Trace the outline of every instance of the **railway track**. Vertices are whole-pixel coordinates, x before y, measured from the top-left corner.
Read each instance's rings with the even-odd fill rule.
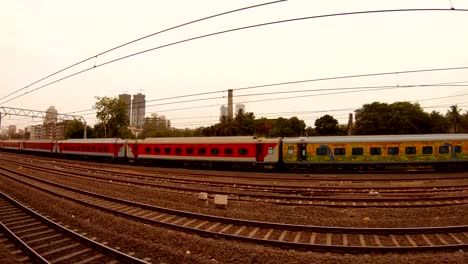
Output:
[[[323,194],[312,189],[306,191],[302,193],[290,195],[279,194],[269,190],[262,190],[262,192],[244,192],[236,190],[215,190],[203,187],[183,186],[178,186],[162,183],[158,183],[152,180],[141,179],[139,175],[137,180],[129,179],[125,175],[120,177],[112,176],[101,174],[102,171],[98,174],[78,168],[78,171],[69,172],[75,167],[58,167],[54,166],[54,169],[37,165],[33,166],[18,162],[8,161],[9,163],[47,173],[97,181],[108,184],[116,184],[144,186],[149,186],[170,192],[174,192],[193,196],[201,192],[205,192],[209,193],[211,198],[215,194],[228,194],[231,200],[235,200],[257,202],[265,202],[286,205],[299,205],[304,206],[308,205],[319,206],[346,207],[416,207],[439,206],[468,204],[468,192],[464,191],[463,187],[437,191],[444,192],[444,196],[432,193],[427,194],[417,193],[417,195],[407,195],[403,196],[399,195],[385,196],[367,193],[367,191],[358,195],[345,195],[341,192],[334,193],[334,197],[328,193]],[[452,195],[448,195],[447,192],[452,192]]]
[[[182,169],[175,173],[174,168],[156,167],[152,167],[151,164],[131,163],[125,164],[113,162],[112,160],[99,160],[77,159],[63,157],[47,157],[46,161],[43,155],[39,155],[32,153],[15,154],[11,152],[0,151],[0,157],[16,157],[16,159],[26,159],[54,163],[60,162],[63,163],[73,160],[73,163],[82,165],[86,167],[93,166],[97,168],[101,168],[103,164],[107,164],[106,167],[111,167],[117,170],[127,170],[136,171],[143,173],[149,173],[153,175],[167,178],[172,175],[192,177],[195,177],[202,181],[212,178],[229,178],[234,177],[245,180],[280,180],[286,182],[290,181],[292,182],[300,180],[335,181],[342,181],[345,176],[348,180],[359,181],[367,181],[371,180],[376,182],[380,181],[397,180],[419,180],[444,179],[454,179],[467,178],[466,174],[458,172],[436,173],[424,171],[393,171],[386,173],[382,178],[381,173],[369,171],[362,173],[358,172],[323,174],[293,173],[280,173],[276,172],[256,173],[228,171],[195,170]]]
[[[112,176],[118,176],[149,181],[156,181],[189,185],[200,185],[214,187],[235,187],[240,190],[263,191],[270,191],[278,193],[293,194],[300,194],[312,191],[323,193],[366,193],[372,190],[378,191],[380,193],[406,193],[441,192],[459,191],[468,190],[468,175],[461,177],[456,177],[462,182],[467,180],[467,182],[455,185],[437,185],[414,187],[388,186],[388,183],[373,187],[363,186],[356,186],[350,187],[344,186],[340,186],[343,182],[347,182],[356,184],[364,180],[347,180],[339,179],[324,181],[314,178],[309,178],[291,179],[287,177],[268,179],[255,177],[256,181],[252,181],[248,183],[242,183],[223,180],[207,180],[206,177],[212,177],[212,175],[193,173],[168,172],[162,173],[144,170],[142,171],[137,170],[130,172],[123,172],[116,168],[106,168],[94,166],[88,163],[82,164],[80,163],[72,165],[68,163],[36,159],[34,165],[42,164],[48,166],[65,169],[70,169],[77,171],[102,174]],[[242,178],[245,176],[236,174],[235,178]],[[19,162],[16,160],[12,160],[8,159],[4,161]],[[277,180],[281,180],[281,186],[278,186]],[[262,183],[266,181],[270,182],[268,184]],[[371,180],[367,177],[366,181]]]
[[[14,255],[18,255],[17,262],[48,263],[149,263],[118,251],[99,243],[48,219],[15,200],[11,197],[0,191],[0,224],[4,237],[2,243],[9,241],[15,244],[20,249],[11,251]]]
[[[342,252],[359,252],[363,253],[376,252],[410,252],[464,250],[468,249],[468,225],[441,227],[395,228],[362,228],[297,225],[245,220],[214,216],[164,208],[130,201],[102,195],[65,186],[44,180],[19,179],[23,176],[14,173],[5,171],[1,173],[14,180],[46,192],[55,196],[63,198],[116,215],[128,218],[145,223],[168,227],[209,237],[222,238],[297,249],[302,250],[318,250]]]

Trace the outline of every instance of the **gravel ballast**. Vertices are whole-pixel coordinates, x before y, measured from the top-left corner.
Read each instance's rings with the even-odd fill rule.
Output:
[[[411,254],[373,254],[369,255],[361,254],[356,255],[313,252],[301,252],[220,239],[205,238],[156,226],[152,226],[129,220],[83,206],[67,200],[54,197],[1,176],[2,190],[40,211],[42,214],[46,214],[91,236],[98,237],[98,241],[107,241],[110,245],[120,247],[123,252],[135,252],[136,256],[142,258],[151,256],[153,263],[295,263],[391,263],[399,262],[408,263],[468,263],[468,257],[462,252]],[[120,186],[114,188],[109,185],[90,184],[85,181],[81,182],[69,179],[63,179],[70,185],[102,193],[109,192],[126,199],[149,201],[155,203],[159,200],[165,201],[165,194],[156,195],[154,190],[143,188],[136,189],[132,188],[126,189]],[[341,216],[336,214],[341,209],[327,208],[336,213],[325,218],[330,219],[342,217],[347,212],[341,212]],[[409,212],[415,209],[407,209],[409,216],[403,215],[400,220],[414,215]],[[291,210],[291,215],[298,215],[297,211],[300,207]],[[231,214],[231,204],[229,209],[221,212],[223,214]],[[321,215],[316,215],[313,221],[320,222]],[[438,212],[431,214],[441,216],[448,212]],[[172,200],[176,197],[168,197],[170,203],[177,204]],[[197,207],[190,203],[183,206]],[[205,210],[218,211],[214,209],[201,208]],[[419,224],[426,223],[421,218]],[[357,223],[361,221],[354,220],[350,222]],[[242,213],[246,210],[251,211],[244,207]],[[428,211],[423,213],[431,215]],[[275,217],[281,213],[275,213]],[[281,209],[283,214],[285,209]]]

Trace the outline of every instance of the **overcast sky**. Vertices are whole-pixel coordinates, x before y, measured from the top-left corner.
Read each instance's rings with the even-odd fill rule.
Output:
[[[223,34],[163,48],[98,68],[41,89],[6,103],[11,97],[0,100],[0,105],[44,111],[52,104],[61,113],[91,109],[95,102],[95,96],[116,96],[123,91],[132,94],[142,92],[150,100],[275,83],[349,75],[436,68],[468,66],[468,12],[442,11],[367,14],[315,19],[273,25]],[[169,1],[150,0],[146,1],[86,0],[75,1],[3,0],[0,4],[0,71],[0,98],[58,70],[118,45],[172,26],[214,14],[268,1],[173,0]],[[313,127],[315,119],[326,114],[331,114],[342,123],[346,123],[348,114],[364,104],[374,102],[419,101],[426,111],[436,110],[445,114],[450,104],[458,104],[464,113],[468,107],[468,86],[419,87],[313,96],[316,92],[258,95],[264,93],[333,88],[429,84],[468,81],[468,69],[451,71],[405,74],[304,83],[234,91],[234,103],[245,103],[246,110],[260,117],[297,116]],[[25,90],[16,95],[83,69],[132,53],[188,38],[228,29],[278,20],[343,12],[386,9],[415,8],[450,8],[450,0],[332,1],[291,0],[207,20],[149,38],[91,60]],[[218,122],[220,105],[226,104],[227,91],[203,96],[147,102],[146,115],[153,113],[166,116],[176,128],[207,126]],[[14,116],[2,118],[2,127],[15,124],[19,127],[40,123],[42,120]],[[156,104],[212,97],[219,99],[161,105]],[[451,0],[455,9],[468,8],[468,1]],[[90,125],[96,123],[95,115],[91,112],[82,112]],[[255,100],[297,97],[259,102]],[[443,96],[456,96],[448,98],[424,100]]]

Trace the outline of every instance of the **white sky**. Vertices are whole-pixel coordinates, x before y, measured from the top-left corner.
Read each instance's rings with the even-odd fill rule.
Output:
[[[124,91],[132,94],[142,92],[148,100],[281,82],[348,75],[435,68],[468,66],[468,12],[451,12],[443,11],[369,14],[316,19],[274,25],[219,35],[164,48],[98,68],[49,86],[4,104],[5,99],[0,100],[0,105],[45,111],[52,104],[61,113],[91,109],[95,102],[94,96],[116,96]],[[3,0],[0,4],[0,72],[0,98],[62,68],[118,45],[172,26],[210,15],[267,1],[174,0],[168,1],[115,1]],[[313,127],[315,119],[328,113],[346,124],[348,110],[318,113],[313,111],[359,108],[365,103],[421,100],[436,97],[468,94],[468,87],[424,87],[306,97],[314,93],[237,96],[269,92],[357,86],[423,84],[468,81],[468,70],[409,74],[327,81],[278,86],[234,92],[234,103],[265,99],[304,95],[300,98],[246,103],[246,111],[253,112],[258,117],[297,116]],[[125,55],[187,38],[233,28],[277,20],[341,12],[386,9],[413,8],[450,8],[450,0],[332,1],[292,0],[227,15],[198,23],[152,37],[97,58],[29,88],[25,91],[88,67]],[[219,117],[219,107],[228,101],[224,99],[156,106],[149,105],[174,101],[147,102],[147,116],[154,112],[167,117],[176,128],[207,126],[217,122]],[[443,99],[419,101],[426,111],[436,110],[445,114],[450,104],[458,104],[463,111],[468,110],[468,95]],[[41,120],[14,116],[2,118],[2,127],[12,124],[22,127],[41,122]],[[452,0],[455,9],[468,8],[468,1]],[[216,105],[210,107],[172,111],[167,110],[209,105]],[[89,124],[95,124],[95,116],[89,113],[86,117]],[[196,98],[227,96],[226,92]]]

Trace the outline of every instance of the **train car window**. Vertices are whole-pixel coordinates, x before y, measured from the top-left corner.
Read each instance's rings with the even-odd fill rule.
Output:
[[[194,148],[187,148],[186,150],[186,154],[193,154],[194,152]]]
[[[294,153],[294,146],[288,146],[288,155],[293,155]]]
[[[154,152],[156,153],[160,153],[161,151],[161,149],[159,148],[154,148]]]
[[[206,154],[206,148],[199,148],[198,150],[198,154]]]
[[[399,153],[399,148],[397,147],[388,147],[388,155],[398,155]]]
[[[462,147],[460,146],[454,146],[454,152],[457,153],[461,153],[462,151]]]
[[[81,150],[84,151],[85,149],[85,147],[83,146],[81,146]]]
[[[352,148],[352,155],[363,155],[363,148]]]
[[[416,147],[406,147],[405,150],[405,154],[409,155],[416,154]]]
[[[449,146],[439,146],[439,154],[445,154],[449,153]]]
[[[88,146],[86,146],[86,151],[89,151],[90,149],[90,147]]]
[[[225,148],[224,150],[224,154],[228,155],[232,155],[233,153],[233,149],[231,148]]]
[[[96,149],[96,147],[94,145],[92,148],[92,151],[95,151]]]
[[[182,154],[182,148],[176,148],[175,151],[176,154]]]
[[[371,147],[370,150],[370,155],[381,155],[381,148],[379,147]]]
[[[273,147],[268,147],[268,154],[270,155],[274,153],[274,151]]]
[[[422,149],[422,154],[433,154],[433,147],[431,146],[423,146]]]
[[[108,147],[104,147],[104,152],[108,152]]]
[[[151,152],[151,148],[147,147],[146,149],[145,147],[145,152],[148,153],[149,153]]]
[[[316,155],[327,155],[328,152],[326,147],[318,147],[320,148],[316,148]]]
[[[165,155],[166,154],[170,154],[171,152],[171,148],[168,147],[164,148]]]
[[[211,148],[211,154],[215,154],[215,155],[219,154],[219,149],[217,148]]]
[[[240,148],[238,152],[240,156],[241,155],[247,155],[248,154],[248,150],[245,148]]]
[[[334,155],[345,155],[346,151],[345,148],[334,148]]]
[[[98,147],[98,151],[101,152],[102,152],[102,147]]]

